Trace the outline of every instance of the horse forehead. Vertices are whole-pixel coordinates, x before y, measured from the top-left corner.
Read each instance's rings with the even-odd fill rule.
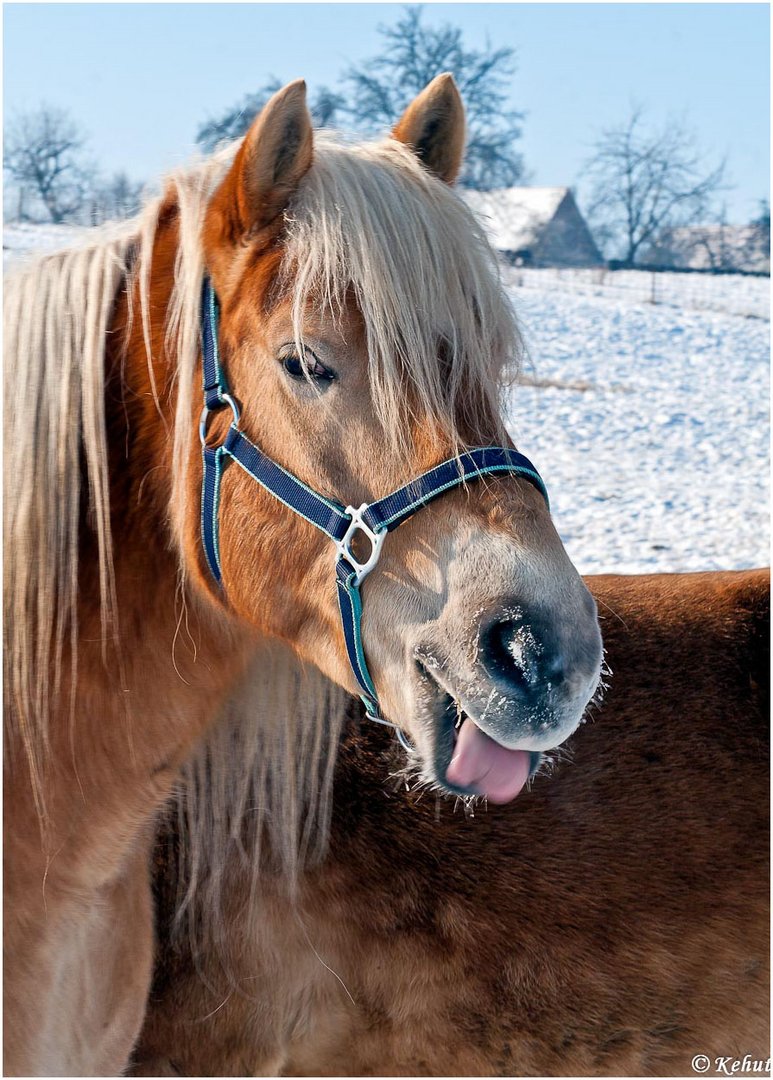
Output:
[[[292,333],[294,326],[294,283],[297,275],[283,265],[273,252],[255,260],[243,277],[232,304],[232,312],[240,323],[268,335]],[[367,337],[365,319],[357,302],[354,287],[348,287],[340,298],[328,302],[321,290],[312,291],[305,303],[301,318],[301,329],[306,336],[332,340],[355,350],[364,347]]]

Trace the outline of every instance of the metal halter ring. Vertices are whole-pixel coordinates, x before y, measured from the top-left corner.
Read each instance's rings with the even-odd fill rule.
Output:
[[[240,410],[234,398],[229,393],[221,393],[217,403],[212,406],[205,404],[200,416],[199,427],[199,434],[202,447],[207,447],[207,424],[209,415],[213,412],[219,411],[222,406],[227,405],[231,408],[233,415],[233,423],[238,424],[240,417]]]
[[[368,508],[368,504],[364,503],[358,508],[347,506],[345,512],[352,519],[343,538],[336,542],[336,558],[343,558],[353,569],[358,586],[377,563],[386,534],[386,529],[375,531],[367,525],[363,519],[363,515]],[[357,533],[363,533],[367,538],[370,544],[370,552],[365,562],[360,562],[356,555],[351,551],[351,541]]]

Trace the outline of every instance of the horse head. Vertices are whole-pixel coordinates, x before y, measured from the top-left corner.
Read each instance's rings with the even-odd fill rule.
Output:
[[[445,461],[459,460],[472,447],[512,447],[504,427],[500,398],[505,374],[519,350],[518,332],[490,246],[452,186],[462,161],[465,124],[463,106],[451,76],[436,78],[411,104],[387,140],[356,146],[313,130],[303,81],[277,92],[254,122],[205,210],[203,258],[219,308],[217,343],[240,433],[267,458],[336,507],[370,504]],[[599,682],[601,643],[594,601],[567,556],[538,486],[522,475],[492,472],[449,488],[385,537],[379,561],[362,586],[361,645],[382,715],[409,736],[423,777],[450,792],[507,801],[520,790],[543,750],[557,746],[576,728]],[[341,628],[332,540],[292,504],[231,463],[217,476],[217,545],[221,582],[215,580],[202,554],[201,469],[198,446],[192,445],[183,542],[192,579],[208,601],[246,622],[260,634],[280,639],[347,691],[361,693]],[[206,417],[205,443],[213,450],[224,443],[230,408]],[[373,539],[362,532],[351,543],[363,562]]]

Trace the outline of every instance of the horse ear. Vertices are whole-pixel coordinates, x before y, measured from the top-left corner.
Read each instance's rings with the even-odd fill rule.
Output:
[[[410,146],[416,153],[426,167],[446,183],[452,184],[458,175],[463,157],[465,138],[465,122],[464,107],[453,77],[449,72],[436,76],[408,107],[392,132],[393,138]]]
[[[300,78],[279,90],[267,103],[247,132],[226,178],[213,199],[213,210],[219,210],[224,237],[236,242],[271,224],[285,208],[300,181],[311,165],[313,149],[312,123],[306,100],[306,83]]]

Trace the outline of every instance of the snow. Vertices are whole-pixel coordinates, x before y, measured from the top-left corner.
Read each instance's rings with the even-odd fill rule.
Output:
[[[551,220],[568,191],[567,187],[515,187],[491,191],[464,190],[461,195],[472,211],[482,220],[491,244],[500,251],[519,251],[532,245],[539,230]]]
[[[18,223],[4,226],[3,235],[4,266],[9,266],[28,253],[57,250],[77,242],[92,230],[67,225]]]
[[[601,268],[506,268],[502,271],[505,282],[512,287],[567,292],[579,295],[613,298],[632,303],[649,303],[680,308],[749,316],[770,320],[770,278],[738,274],[704,274],[648,271],[644,270],[608,270]]]
[[[555,523],[575,563],[582,572],[642,572],[741,568],[769,564],[769,373],[770,323],[721,312],[721,290],[709,312],[640,303],[624,297],[570,293],[558,278],[541,277],[538,285],[509,290],[521,321],[529,354],[524,370],[525,383],[513,387],[509,396],[509,427],[519,449],[532,458],[547,482]],[[30,249],[60,247],[75,234],[64,226],[12,226],[4,230],[5,255],[12,260]],[[750,278],[712,278],[727,296],[748,288]],[[672,305],[678,303],[678,289],[667,288]]]
[[[571,557],[582,572],[643,572],[741,568],[768,564],[769,372],[770,324],[764,321],[719,314],[698,313],[548,291],[512,290],[529,352],[524,378],[543,385],[516,385],[510,395],[510,431],[520,450],[533,459],[547,483],[555,522]]]

